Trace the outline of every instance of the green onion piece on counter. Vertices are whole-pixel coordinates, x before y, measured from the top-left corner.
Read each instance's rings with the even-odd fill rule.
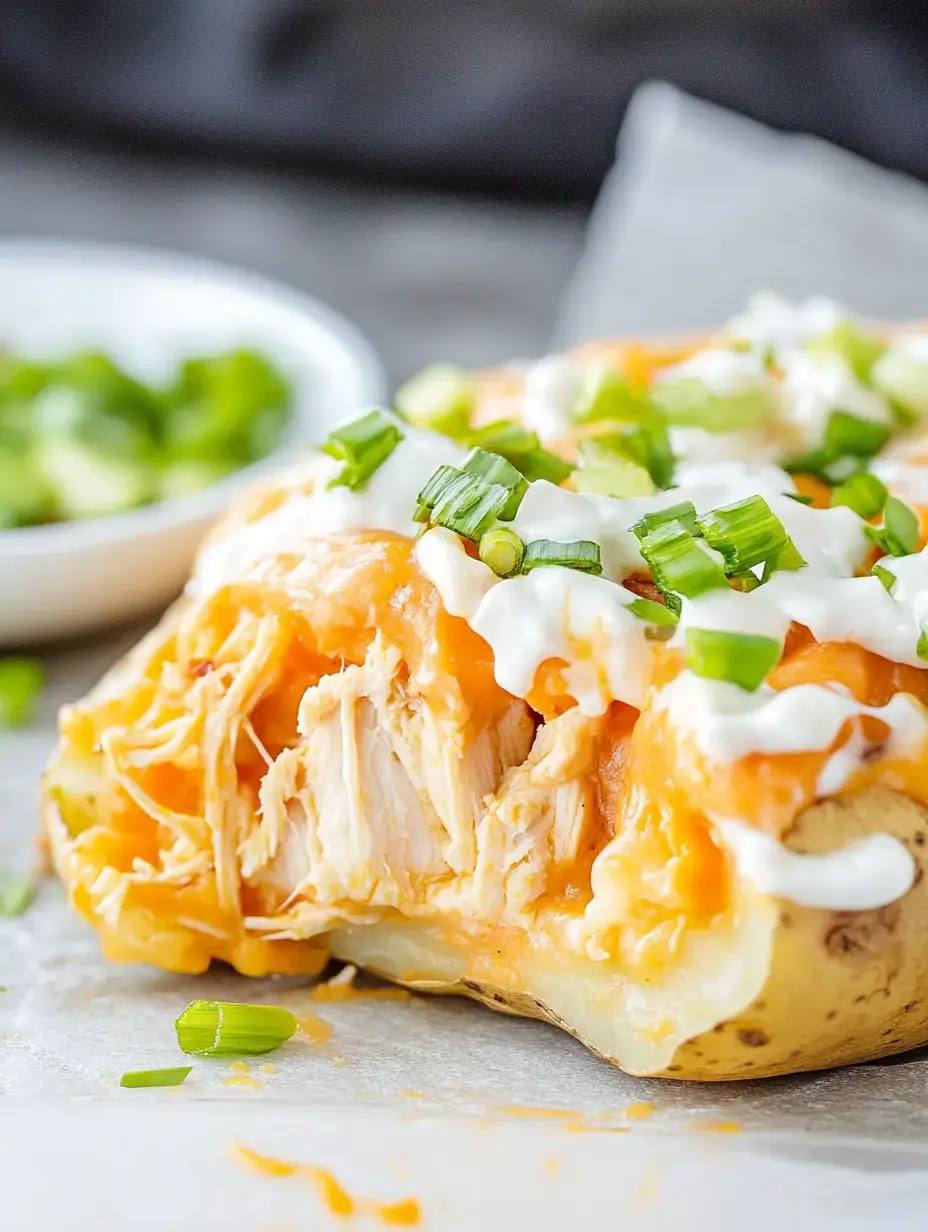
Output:
[[[181,1085],[192,1071],[192,1066],[180,1067],[126,1072],[121,1077],[119,1085],[126,1088],[149,1088],[172,1087]]]
[[[886,591],[891,595],[897,579],[895,574],[878,564],[874,564],[871,570],[871,574],[879,579]]]
[[[718,433],[759,426],[776,417],[778,408],[776,388],[762,384],[739,393],[717,394],[699,377],[679,377],[660,382],[652,393],[658,408],[670,423],[676,426],[691,426]]]
[[[885,554],[893,556],[903,556],[912,554],[917,551],[920,538],[920,525],[918,517],[912,509],[898,498],[888,497],[883,509],[883,527],[864,526],[864,530],[868,536]]]
[[[545,480],[556,485],[562,484],[574,468],[571,463],[541,447],[536,434],[511,421],[496,421],[469,432],[462,438],[461,443],[468,446],[479,446],[488,451],[501,455],[520,471],[528,481]]]
[[[732,683],[749,692],[756,690],[779,660],[782,647],[777,639],[763,636],[690,628],[686,632],[686,666],[691,672],[701,677]]]
[[[782,494],[797,503],[807,507],[814,505],[814,498],[810,496],[798,493],[792,493],[789,492]]]
[[[342,425],[332,431],[321,450],[335,458],[346,462],[342,472],[330,482],[329,487],[346,486],[353,491],[364,485],[390,455],[403,438],[398,428],[383,411],[375,409],[362,416]]]
[[[179,1046],[186,1054],[217,1057],[263,1054],[277,1048],[292,1036],[297,1028],[297,1020],[289,1010],[278,1007],[200,1000],[194,1000],[179,1016],[175,1024]]]
[[[728,573],[741,573],[777,556],[790,540],[782,523],[762,497],[757,495],[715,510],[697,518],[697,525],[708,544],[722,555]]]
[[[626,459],[616,457],[610,464],[586,466],[572,471],[571,482],[577,491],[623,499],[646,497],[654,494],[655,486],[648,472],[642,467]]]
[[[810,340],[806,345],[806,350],[815,353],[835,353],[846,362],[858,381],[866,385],[870,383],[872,370],[874,366],[887,350],[886,342],[874,336],[865,334],[856,323],[850,320],[840,321],[832,331],[820,337]]]
[[[479,558],[501,578],[506,578],[518,573],[521,567],[525,551],[523,542],[514,531],[506,527],[496,527],[483,535],[479,543]]]
[[[678,622],[680,616],[662,604],[655,601],[642,598],[637,598],[631,603],[627,605],[627,610],[644,621],[662,628],[674,627]]]
[[[509,490],[511,495],[506,507],[501,515],[502,520],[511,520],[515,517],[522,499],[528,487],[528,482],[520,472],[502,456],[477,446],[472,449],[462,465],[463,471],[476,475],[488,483],[495,483]]]
[[[5,918],[18,917],[24,913],[32,901],[35,890],[35,875],[30,873],[18,873],[0,870],[0,917]]]
[[[824,443],[824,451],[833,459],[845,457],[870,458],[880,450],[889,438],[891,430],[888,425],[858,416],[842,410],[836,410],[831,413],[826,428]]]
[[[510,490],[498,484],[488,483],[476,476],[462,472],[449,482],[431,510],[431,523],[450,529],[465,538],[478,542],[481,538],[505,512],[512,496]]]
[[[601,549],[597,543],[585,540],[569,542],[560,542],[547,539],[539,539],[526,544],[521,570],[525,574],[536,568],[547,566],[562,566],[595,575],[602,574]]]
[[[654,582],[665,596],[671,592],[691,599],[714,588],[730,588],[721,559],[690,533],[682,523],[674,521],[662,524],[641,538],[641,554],[649,564]]]
[[[699,533],[697,528],[695,507],[691,501],[686,501],[646,514],[630,528],[636,536],[640,540],[660,526],[670,522],[680,522],[690,534],[695,535]]]
[[[924,354],[913,354],[904,350],[890,349],[874,366],[872,376],[874,386],[907,414],[910,421],[928,415],[928,346]]]
[[[591,363],[586,368],[582,377],[580,390],[572,412],[574,420],[581,423],[603,420],[613,420],[627,422],[647,422],[659,414],[653,400],[647,392],[633,386],[616,371],[601,363]]]
[[[40,661],[32,658],[8,657],[0,659],[0,728],[13,728],[27,725],[33,717],[35,705],[46,679],[44,668]]]
[[[465,372],[454,365],[440,363],[428,366],[399,388],[395,396],[395,405],[400,414],[415,426],[456,437],[466,432],[476,401],[476,394],[473,382]]]
[[[866,472],[860,472],[834,488],[831,498],[831,506],[844,506],[850,508],[862,518],[867,520],[878,515],[883,508],[888,496],[887,488],[877,477]]]

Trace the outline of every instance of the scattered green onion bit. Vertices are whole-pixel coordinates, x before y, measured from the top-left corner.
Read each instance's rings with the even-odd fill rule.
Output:
[[[524,545],[518,535],[508,527],[496,527],[483,535],[479,543],[479,557],[498,577],[505,578],[518,573],[521,567],[525,551]]]
[[[732,683],[749,692],[756,690],[779,660],[782,646],[777,639],[762,636],[691,628],[686,631],[686,664],[689,670],[698,676]]]
[[[903,556],[912,554],[917,551],[920,537],[920,524],[916,513],[907,505],[896,497],[888,497],[883,508],[883,527],[864,526],[865,532],[885,554],[893,556]]]
[[[729,584],[722,563],[714,553],[707,549],[678,521],[670,521],[660,525],[640,538],[642,555],[649,564],[654,582],[665,596],[670,593],[692,598],[714,588],[728,588]]]
[[[447,465],[441,465],[436,470],[419,493],[417,497],[417,507],[430,511],[440,498],[450,483],[460,476],[461,472],[458,468]]]
[[[799,493],[792,493],[788,492],[783,494],[785,496],[797,503],[807,507],[814,505],[814,498],[811,496]]]
[[[504,457],[523,474],[528,481],[545,480],[556,485],[563,483],[573,469],[572,464],[541,447],[536,434],[511,421],[503,420],[490,423],[467,433],[461,443],[468,446],[478,446]]]
[[[329,487],[345,486],[354,491],[366,483],[393,451],[403,438],[398,428],[382,410],[374,409],[366,414],[334,429],[321,449],[334,458],[345,461],[345,465],[340,474],[330,482]]]
[[[647,422],[659,414],[653,400],[648,393],[633,386],[616,371],[603,364],[593,363],[586,367],[572,414],[576,422],[589,422],[603,420],[612,420],[628,422]]]
[[[757,387],[733,394],[717,394],[702,378],[682,376],[661,381],[652,392],[658,408],[670,423],[680,426],[694,426],[716,433],[757,426],[776,416],[778,409],[777,395],[774,387],[759,383]]]
[[[649,474],[644,468],[625,458],[616,457],[609,464],[584,466],[573,471],[571,475],[573,486],[580,492],[610,496],[614,498],[625,499],[644,497],[655,494],[655,486]]]
[[[887,350],[887,345],[883,340],[873,336],[864,334],[852,320],[843,320],[828,334],[812,340],[807,345],[806,350],[814,352],[832,352],[838,354],[848,365],[859,382],[869,385],[873,367]]]
[[[0,728],[13,728],[27,725],[33,717],[36,702],[45,682],[45,671],[40,661],[32,658],[8,657],[0,659]]]
[[[445,527],[465,538],[478,542],[497,520],[502,518],[510,504],[512,496],[510,490],[498,484],[489,483],[473,475],[461,471],[445,488],[432,509],[430,520],[433,524]]]
[[[871,574],[879,579],[886,591],[891,595],[897,579],[895,575],[889,570],[879,564],[874,564],[871,570]]]
[[[0,870],[0,918],[11,918],[21,916],[31,903],[35,890],[35,875],[30,873],[19,873]]]
[[[670,522],[680,522],[690,534],[695,535],[699,533],[697,527],[695,505],[690,501],[686,501],[646,514],[630,528],[640,541],[660,526]]]
[[[515,516],[522,499],[528,487],[528,482],[520,472],[504,457],[477,446],[472,449],[462,465],[462,470],[475,475],[487,482],[497,484],[509,490],[510,498],[501,516],[502,520],[512,520]]]
[[[924,661],[928,661],[928,629],[923,627],[920,632],[916,648],[916,652],[919,658]]]
[[[223,1057],[263,1054],[277,1048],[292,1036],[297,1028],[297,1020],[289,1010],[278,1007],[200,1000],[195,1000],[179,1016],[175,1024],[179,1046],[188,1055]]]
[[[119,1086],[127,1088],[143,1088],[172,1087],[181,1085],[192,1071],[192,1066],[126,1072],[121,1077]]]
[[[395,396],[395,406],[401,415],[416,426],[454,437],[462,435],[467,429],[470,416],[477,400],[473,382],[464,371],[454,365],[438,363],[428,366],[399,388]]]
[[[637,598],[631,603],[627,605],[627,610],[644,621],[662,628],[669,628],[674,626],[678,623],[679,615],[662,604],[655,601],[642,598]]]
[[[585,540],[569,542],[560,542],[547,539],[539,539],[526,544],[521,569],[523,575],[538,567],[551,566],[561,566],[596,575],[602,574],[601,549],[597,543]]]
[[[696,519],[697,525],[709,545],[722,555],[728,573],[741,573],[778,556],[790,539],[781,521],[772,511],[763,497],[757,495],[712,511]]]
[[[610,466],[623,462],[632,462],[646,472],[655,488],[666,489],[673,483],[675,461],[666,428],[662,422],[654,423],[584,439],[579,446],[580,456],[584,467]]]
[[[888,495],[885,485],[875,476],[866,472],[860,472],[848,479],[833,490],[831,500],[831,506],[844,506],[850,508],[862,518],[867,520],[878,515],[885,503]]]
[[[842,410],[835,410],[830,415],[825,434],[824,447],[827,453],[834,458],[844,457],[869,458],[876,454],[890,437],[890,427],[883,423],[860,417]]]

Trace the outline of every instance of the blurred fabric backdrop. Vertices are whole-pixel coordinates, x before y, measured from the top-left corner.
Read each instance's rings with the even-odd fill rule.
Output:
[[[551,332],[560,294],[580,250],[585,214],[609,167],[627,101],[640,82],[657,77],[774,125],[824,136],[881,164],[928,180],[928,0],[455,0],[0,0],[0,229],[121,239],[190,249],[245,264],[305,286],[356,318],[382,352],[395,379],[439,354],[469,365],[542,350]]]

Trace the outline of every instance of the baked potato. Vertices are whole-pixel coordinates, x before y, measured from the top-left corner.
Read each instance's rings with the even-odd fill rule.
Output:
[[[322,449],[239,503],[203,544],[187,593],[86,699],[61,711],[61,743],[43,779],[43,820],[57,871],[111,958],[197,973],[219,958],[245,974],[318,973],[333,955],[419,991],[468,995],[497,1011],[551,1021],[630,1074],[714,1081],[782,1074],[881,1057],[928,1041],[928,904],[922,872],[928,823],[928,571],[918,493],[928,505],[921,422],[928,409],[928,352],[918,331],[870,331],[822,300],[796,306],[766,299],[710,340],[682,345],[604,344],[533,366],[474,376],[437,368],[399,392],[396,412],[375,410],[335,429]]]

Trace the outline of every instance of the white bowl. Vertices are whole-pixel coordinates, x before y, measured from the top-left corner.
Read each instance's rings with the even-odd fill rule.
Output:
[[[135,375],[150,381],[166,377],[180,358],[246,345],[257,347],[274,359],[295,384],[295,411],[284,444],[267,458],[202,491],[121,514],[56,525],[0,531],[0,646],[33,643],[73,635],[156,609],[180,590],[200,538],[226,506],[233,491],[287,460],[295,448],[321,438],[335,420],[383,397],[384,373],[371,347],[350,323],[310,297],[248,273],[179,254],[98,244],[0,239],[0,346],[38,358],[55,358],[86,347],[106,351]]]

